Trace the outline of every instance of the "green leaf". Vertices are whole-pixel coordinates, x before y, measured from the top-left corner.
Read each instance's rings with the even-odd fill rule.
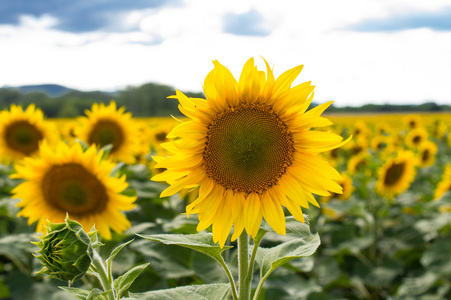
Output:
[[[108,144],[100,148],[98,152],[104,151],[102,153],[101,161],[102,160],[106,159],[109,155],[113,147],[113,144]]]
[[[113,168],[110,173],[111,178],[112,177],[116,177],[121,169],[126,165],[124,162],[118,162]],[[103,160],[103,155],[102,158]]]
[[[24,233],[19,234],[14,234],[5,236],[0,239],[0,255],[4,255],[17,265],[27,265],[31,256],[30,253],[37,251],[40,248],[30,242],[37,240],[36,239],[37,233],[30,234]]]
[[[137,235],[143,238],[148,240],[157,241],[167,245],[177,245],[195,250],[210,256],[215,259],[222,261],[222,257],[221,254],[224,250],[232,248],[232,246],[224,246],[222,249],[220,246],[213,242],[213,238],[211,233],[199,233],[195,234],[167,234],[145,235]]]
[[[429,271],[446,276],[451,275],[451,240],[437,240],[424,252],[420,260],[421,264]]]
[[[134,281],[142,272],[149,264],[150,263],[147,263],[136,266],[124,274],[117,278],[114,282],[114,287],[117,292],[119,298],[124,292],[128,290],[128,289]]]
[[[129,247],[139,254],[145,259],[143,260],[152,262],[151,268],[157,272],[158,276],[167,279],[177,279],[183,277],[187,277],[195,275],[194,271],[192,268],[192,258],[195,252],[190,249],[182,247],[169,247],[163,244],[147,240],[141,239],[132,243]],[[166,289],[166,286],[162,287]]]
[[[313,255],[320,244],[320,239],[318,234],[316,234],[312,236],[307,236],[283,243],[275,247],[271,248],[261,248],[257,251],[257,255],[261,257],[261,278],[267,278],[271,272],[272,272],[277,268],[286,263],[297,258]]]
[[[129,241],[122,244],[118,246],[114,249],[113,250],[106,261],[107,264],[110,270],[110,266],[112,261],[116,256],[124,247],[134,241],[133,240],[133,239]]]
[[[286,218],[286,228],[287,232],[286,237],[280,235],[279,238],[284,242],[272,248],[258,248],[256,256],[256,261],[260,267],[261,280],[265,281],[268,276],[277,268],[290,261],[298,258],[313,255],[320,244],[319,234],[312,235],[308,224],[308,220],[306,220],[307,224],[305,224],[296,220],[291,216]],[[262,229],[269,232],[274,230],[268,226],[263,226]]]
[[[88,300],[101,300],[106,299],[102,296],[104,296],[112,290],[110,290],[105,292],[99,289],[95,288],[91,290],[85,299]]]
[[[397,292],[397,296],[415,296],[424,293],[434,286],[436,282],[440,279],[439,275],[429,272],[427,272],[422,275],[418,277],[410,278],[405,278],[402,283]]]
[[[72,296],[78,299],[83,300],[87,299],[87,298],[90,293],[90,291],[78,288],[68,287],[59,286],[59,288],[65,291],[71,295]]]
[[[130,244],[133,240],[133,239],[129,241],[118,246],[114,249],[113,250],[110,255],[106,261],[107,268],[108,272],[108,274],[112,274],[112,262],[113,260],[116,256],[126,245]]]
[[[229,299],[229,294],[231,289],[229,284],[207,284],[205,285],[195,285],[179,287],[171,289],[153,291],[149,292],[141,293],[130,293],[130,297],[133,297],[142,300],[184,300],[188,299],[205,300],[222,300]]]

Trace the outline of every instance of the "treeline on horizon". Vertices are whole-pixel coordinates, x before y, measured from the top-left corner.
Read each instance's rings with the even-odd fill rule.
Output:
[[[93,103],[108,103],[113,100],[120,106],[125,106],[127,111],[131,112],[134,117],[167,117],[171,115],[178,116],[182,115],[178,109],[178,101],[175,99],[167,99],[168,96],[175,95],[175,89],[170,86],[153,83],[147,83],[137,87],[131,86],[114,93],[110,93],[98,91],[90,92],[86,92],[75,90],[69,90],[63,95],[55,97],[50,96],[44,92],[21,92],[17,89],[11,88],[0,88],[0,110],[9,109],[11,103],[25,107],[33,103],[42,110],[48,118],[71,118],[84,115],[84,109],[90,109]],[[429,102],[419,105],[400,105],[386,104],[380,105],[372,104],[368,104],[357,107],[341,107],[331,106],[326,113],[368,113],[423,112],[451,112],[451,105],[439,105],[433,102]],[[184,92],[189,97],[204,98],[204,94],[200,92]]]

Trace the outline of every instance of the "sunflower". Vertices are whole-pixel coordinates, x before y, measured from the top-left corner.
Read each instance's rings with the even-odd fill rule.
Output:
[[[78,138],[90,145],[94,144],[100,147],[108,145],[113,145],[109,156],[128,163],[135,163],[135,155],[139,150],[139,140],[137,127],[135,123],[131,118],[131,113],[124,113],[126,107],[117,108],[116,104],[113,100],[108,106],[102,103],[94,103],[90,111],[85,109],[86,117],[79,117],[79,125],[76,129],[75,133]]]
[[[168,151],[161,147],[161,144],[163,144],[170,141],[170,140],[167,136],[175,126],[174,122],[170,122],[166,121],[161,123],[157,126],[153,126],[149,134],[151,146],[154,151],[156,155],[163,156],[169,154]]]
[[[76,136],[75,132],[78,124],[74,119],[66,119],[57,127],[60,129],[60,133],[61,139],[65,141],[70,144],[74,143]]]
[[[389,135],[392,131],[393,130],[387,122],[378,122],[376,126],[376,134],[379,135]]]
[[[436,120],[433,125],[432,130],[432,135],[438,139],[442,139],[445,135],[448,129],[447,123],[442,120]]]
[[[361,173],[367,170],[370,158],[368,154],[361,154],[359,155],[354,156],[348,161],[347,168],[347,173],[352,175],[360,172]]]
[[[289,70],[276,79],[265,60],[267,73],[257,70],[251,57],[246,63],[237,82],[229,70],[218,62],[214,61],[214,68],[207,76],[203,86],[206,99],[189,98],[179,91],[172,97],[179,100],[181,112],[191,119],[178,125],[169,133],[168,138],[179,138],[162,145],[174,155],[167,157],[155,157],[158,168],[167,168],[165,172],[151,178],[157,181],[167,181],[171,185],[161,193],[161,197],[170,196],[189,186],[199,186],[199,197],[186,208],[187,215],[197,213],[199,218],[198,232],[212,226],[213,240],[223,246],[233,225],[233,241],[245,230],[250,236],[256,237],[263,217],[278,234],[286,234],[285,219],[282,206],[286,207],[297,220],[304,221],[301,207],[309,208],[309,203],[319,206],[312,193],[327,196],[331,193],[342,193],[342,188],[335,180],[341,180],[341,175],[317,154],[339,147],[345,143],[340,136],[330,132],[310,131],[311,127],[325,127],[333,123],[319,115],[333,102],[324,103],[306,112],[313,98],[313,86],[306,82],[291,88],[291,84],[300,73],[302,65]]]
[[[328,203],[331,199],[335,198],[341,200],[348,200],[351,195],[354,189],[353,184],[352,178],[346,174],[342,173],[341,175],[343,180],[339,180],[337,183],[341,186],[343,191],[342,194],[336,194],[334,193],[329,196],[321,198],[322,202]]]
[[[404,117],[404,122],[406,126],[410,129],[414,129],[419,127],[422,126],[422,118],[418,115],[406,115],[408,116]]]
[[[56,223],[63,223],[67,212],[72,220],[73,219],[81,223],[86,231],[95,225],[100,234],[107,239],[111,238],[110,228],[119,234],[131,225],[121,210],[133,210],[135,197],[129,197],[119,194],[128,187],[125,176],[119,178],[110,176],[114,163],[106,159],[102,160],[103,151],[98,152],[94,145],[83,152],[82,147],[78,142],[70,146],[60,141],[53,150],[45,141],[39,146],[39,156],[27,157],[16,165],[16,174],[11,175],[12,178],[20,178],[25,180],[12,191],[15,197],[22,199],[17,205],[23,209],[17,215],[27,217],[30,225],[38,220],[37,231],[45,231],[46,220]]]
[[[425,128],[421,127],[417,127],[417,128],[411,130],[406,136],[406,144],[411,148],[418,148],[421,143],[427,140],[428,136],[428,134]]]
[[[379,169],[378,178],[376,185],[376,192],[380,195],[385,196],[390,199],[400,194],[409,188],[415,176],[415,172],[414,153],[409,151],[400,151],[396,158],[389,158],[383,166]]]
[[[352,130],[352,134],[357,138],[366,138],[368,135],[369,131],[366,123],[362,121],[357,121],[355,124],[353,129]]]
[[[451,191],[451,164],[448,164],[446,167],[441,179],[437,186],[435,190],[434,197],[436,200],[442,197],[447,191]]]
[[[419,165],[422,167],[432,166],[434,164],[435,160],[435,156],[437,152],[438,149],[436,144],[430,141],[426,141],[422,143],[421,143],[419,147],[419,153],[418,151],[419,161]]]
[[[44,120],[43,112],[34,105],[30,105],[24,110],[19,106],[12,104],[9,111],[5,110],[0,112],[0,160],[7,164],[21,158],[32,155],[38,152],[39,142],[45,139],[53,143],[57,140],[57,133],[54,127],[48,122]]]

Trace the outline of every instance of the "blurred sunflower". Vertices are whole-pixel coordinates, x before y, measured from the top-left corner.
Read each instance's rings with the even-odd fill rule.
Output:
[[[45,141],[39,146],[39,156],[25,158],[16,165],[16,174],[11,175],[12,178],[20,178],[26,180],[12,190],[14,197],[22,199],[17,205],[23,209],[17,214],[27,218],[30,225],[38,220],[37,231],[45,231],[46,220],[56,223],[63,223],[67,212],[72,220],[79,221],[87,232],[95,225],[100,234],[107,239],[111,238],[110,228],[119,234],[131,225],[121,210],[132,210],[135,206],[134,202],[137,197],[130,197],[119,194],[128,187],[125,176],[118,178],[109,176],[115,164],[108,160],[102,160],[103,151],[98,153],[94,145],[83,152],[81,145],[77,142],[70,147],[61,140],[53,150]]]
[[[388,136],[384,135],[375,135],[371,140],[371,148],[372,148],[374,152],[379,152],[377,153],[384,152],[389,152],[393,151],[393,145],[392,138]]]
[[[442,120],[436,120],[433,125],[432,128],[432,135],[438,139],[442,139],[445,135],[448,129],[447,123]]]
[[[379,169],[378,178],[375,189],[377,193],[390,199],[400,194],[409,188],[415,176],[415,164],[414,153],[409,151],[399,151],[396,158],[389,158],[385,164]]]
[[[54,143],[58,137],[56,130],[51,123],[44,120],[43,112],[32,104],[27,107],[25,111],[19,106],[12,104],[9,111],[5,110],[0,112],[0,161],[8,164],[18,159],[38,153],[39,143],[46,138],[50,143]]]
[[[368,170],[368,163],[370,158],[368,154],[360,154],[362,155],[357,155],[348,160],[347,169],[347,173],[351,175]]]
[[[354,191],[353,182],[351,177],[343,173],[341,174],[342,178],[343,179],[336,182],[341,186],[343,190],[342,194],[332,194],[329,196],[321,197],[322,202],[328,202],[333,198],[341,200],[347,200],[351,196],[353,191]]]
[[[376,134],[379,135],[389,135],[392,131],[393,130],[387,122],[378,122],[376,125]]]
[[[407,127],[409,129],[414,129],[422,126],[422,118],[418,115],[408,115],[404,117],[404,123]]]
[[[131,113],[124,113],[125,107],[117,109],[116,104],[113,100],[108,106],[102,103],[93,103],[91,110],[85,110],[86,117],[79,117],[79,125],[75,131],[77,137],[90,145],[94,144],[100,147],[108,145],[113,145],[109,156],[128,163],[134,163],[136,160],[135,155],[139,150],[139,140],[137,127],[134,121],[131,117]]]
[[[234,229],[232,240],[236,239],[244,230],[255,238],[263,217],[278,234],[286,234],[285,219],[282,206],[286,207],[297,220],[304,221],[301,207],[309,208],[309,203],[319,206],[312,193],[327,196],[329,192],[342,193],[342,188],[335,180],[341,180],[341,175],[317,154],[339,147],[345,143],[340,136],[330,132],[310,131],[311,127],[325,127],[333,123],[319,115],[333,102],[324,103],[306,112],[313,98],[313,86],[306,82],[291,88],[293,82],[300,73],[302,65],[285,72],[276,79],[266,61],[267,74],[257,70],[251,57],[244,66],[238,82],[230,71],[218,62],[214,61],[214,68],[207,76],[203,85],[206,99],[190,98],[178,91],[174,97],[180,101],[179,109],[192,120],[177,125],[169,134],[168,138],[179,138],[163,145],[173,156],[155,158],[158,167],[168,169],[161,174],[154,176],[152,180],[169,182],[170,186],[162,192],[161,197],[170,196],[191,185],[200,185],[198,198],[186,208],[187,215],[197,213],[200,221],[196,230],[201,231],[212,225],[214,241],[223,246],[233,225]]]
[[[170,140],[167,136],[175,126],[173,122],[165,122],[167,123],[160,124],[157,126],[152,127],[150,133],[150,142],[152,147],[156,154],[156,155],[160,155],[163,156],[169,154],[168,151],[161,147],[161,144],[165,143],[170,141]]]
[[[357,121],[354,126],[353,131],[352,129],[352,134],[356,139],[358,138],[362,138],[366,139],[368,135],[369,131],[369,130],[366,123],[362,121]]]
[[[350,152],[352,156],[363,155],[367,153],[368,151],[368,143],[366,137],[367,136],[360,135],[360,136],[352,140],[346,145],[346,150],[347,148]]]
[[[427,140],[428,136],[428,134],[425,128],[421,127],[416,128],[409,131],[405,138],[406,144],[408,146],[411,148],[418,148],[421,143]]]
[[[78,123],[72,119],[67,119],[61,124],[59,124],[58,128],[60,128],[60,134],[61,138],[69,144],[71,144],[75,141],[76,137],[75,133]]]
[[[442,178],[438,184],[435,190],[434,195],[434,199],[438,199],[442,197],[446,192],[451,191],[451,164],[448,164],[445,168]]]
[[[421,143],[419,147],[418,158],[420,167],[424,167],[431,166],[434,164],[435,160],[435,156],[438,150],[437,146],[434,142],[430,141],[426,141],[422,143]]]

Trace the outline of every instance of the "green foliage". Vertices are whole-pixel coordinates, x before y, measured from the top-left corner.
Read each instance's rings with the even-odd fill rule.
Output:
[[[205,285],[196,285],[181,287],[165,290],[154,291],[143,293],[131,293],[131,297],[133,297],[142,300],[183,300],[188,299],[211,300],[222,300],[229,299],[230,290],[230,286],[227,284],[209,284]]]

